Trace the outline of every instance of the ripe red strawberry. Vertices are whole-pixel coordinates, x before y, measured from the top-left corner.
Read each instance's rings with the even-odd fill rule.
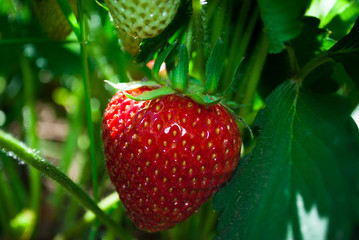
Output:
[[[219,104],[206,107],[198,104],[188,98],[176,95],[168,95],[155,100],[143,101],[135,101],[126,97],[123,92],[119,90],[109,103],[104,115],[102,127],[102,135],[108,172],[112,182],[116,188],[129,216],[140,229],[151,232],[166,230],[185,220],[190,216],[215,192],[231,177],[240,157],[241,142],[239,130],[233,117]],[[131,95],[136,96],[150,89],[143,87],[138,89],[127,91]]]

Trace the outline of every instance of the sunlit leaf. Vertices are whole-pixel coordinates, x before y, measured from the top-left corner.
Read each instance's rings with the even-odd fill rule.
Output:
[[[249,239],[317,239],[308,233],[308,219],[311,219],[312,228],[316,228],[316,236],[325,236],[329,239],[350,239],[352,227],[357,214],[358,188],[356,179],[358,168],[359,144],[359,130],[350,117],[350,109],[344,100],[338,97],[315,95],[297,86],[296,82],[288,81],[281,85],[268,97],[266,108],[259,113],[255,123],[261,127],[259,140],[252,154],[241,160],[240,165],[231,181],[214,197],[214,208],[221,213],[218,225],[218,234],[216,239]]]
[[[133,100],[140,101],[145,101],[155,99],[159,97],[171,94],[175,92],[172,88],[168,87],[163,87],[150,91],[148,91],[140,95],[135,97],[125,92],[123,92],[127,97]]]
[[[358,18],[350,33],[337,42],[328,52],[330,57],[336,61],[342,63],[345,69],[348,74],[356,84],[357,88],[359,88],[359,73],[357,64],[354,64],[359,62],[359,18]]]
[[[322,0],[312,0],[311,6],[309,8],[306,14],[310,16],[314,16],[320,19],[320,28],[328,27],[333,21],[337,18],[344,20],[348,20],[358,15],[359,2],[351,0],[338,0],[334,1]]]
[[[105,80],[105,82],[111,86],[112,87],[118,90],[130,90],[138,88],[144,86],[159,86],[159,84],[157,82],[153,81],[135,81],[124,83],[114,83],[110,81]]]

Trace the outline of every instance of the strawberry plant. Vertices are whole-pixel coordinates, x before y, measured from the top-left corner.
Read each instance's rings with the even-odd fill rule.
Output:
[[[276,0],[226,0],[138,1],[106,0],[90,1],[76,0],[3,0],[0,4],[0,88],[0,239],[247,239],[358,239],[359,219],[359,130],[359,2],[352,0]]]

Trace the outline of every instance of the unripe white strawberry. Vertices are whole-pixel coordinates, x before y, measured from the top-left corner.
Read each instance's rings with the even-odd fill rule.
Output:
[[[122,48],[122,50],[127,52],[133,56],[134,57],[136,57],[138,54],[140,50],[140,45],[143,39],[134,37],[126,33],[119,29],[116,29],[118,37],[120,41]]]
[[[153,38],[162,32],[170,23],[174,17],[180,4],[180,0],[110,0],[104,0],[109,10],[116,28],[120,29],[133,37],[140,38]]]

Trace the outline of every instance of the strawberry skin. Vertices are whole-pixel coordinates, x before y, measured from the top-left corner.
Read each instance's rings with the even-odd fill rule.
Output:
[[[121,29],[116,28],[117,35],[119,40],[120,40],[122,48],[122,50],[127,52],[134,57],[136,57],[140,51],[140,45],[142,41],[142,39],[133,37],[132,36],[127,34],[120,30]]]
[[[154,1],[150,0],[104,0],[107,6],[111,15],[116,28],[136,38],[151,38],[156,36],[162,32],[167,27],[174,17],[180,4],[180,0],[158,0]]]
[[[215,192],[231,177],[240,157],[241,143],[240,132],[233,117],[219,104],[207,107],[198,104],[188,98],[176,95],[170,95],[147,101],[135,101],[128,98],[119,90],[109,103],[104,115],[102,127],[102,136],[108,171],[110,178],[116,189],[127,211],[128,215],[140,229],[150,232],[166,230],[185,220],[190,216]],[[138,95],[150,89],[144,87],[126,92],[134,96]]]

